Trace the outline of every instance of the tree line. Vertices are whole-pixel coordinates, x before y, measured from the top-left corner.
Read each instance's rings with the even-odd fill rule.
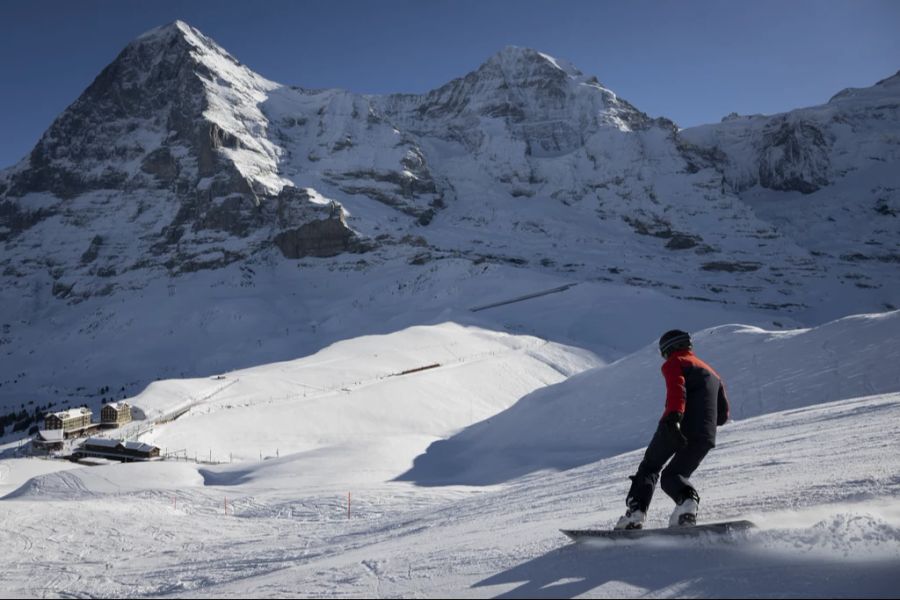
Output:
[[[39,405],[35,406],[33,410],[27,410],[23,404],[21,409],[17,411],[13,411],[5,415],[0,416],[0,436],[4,435],[9,427],[12,427],[11,432],[18,432],[28,430],[29,435],[37,432],[39,428],[39,424],[48,410],[52,407],[52,403],[45,406]]]

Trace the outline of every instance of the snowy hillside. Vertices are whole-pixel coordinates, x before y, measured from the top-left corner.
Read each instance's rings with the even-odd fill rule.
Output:
[[[593,370],[526,396],[512,408],[432,446],[402,478],[428,485],[439,483],[485,484],[499,482],[547,468],[570,468],[643,447],[664,409],[665,391],[659,374],[660,360],[655,344],[628,356],[605,368]],[[731,401],[731,416],[737,420],[834,401],[900,390],[900,351],[893,342],[900,334],[900,311],[878,315],[853,316],[809,330],[770,332],[739,325],[725,325],[709,329],[694,337],[698,355],[709,362],[724,379]]]
[[[141,439],[163,448],[186,450],[189,456],[211,454],[213,460],[256,460],[259,452],[297,455],[295,459],[306,464],[323,462],[332,470],[336,466],[320,455],[358,453],[363,445],[377,458],[354,463],[353,471],[370,471],[377,480],[389,477],[393,464],[385,458],[402,446],[415,454],[429,442],[446,436],[465,426],[507,408],[524,395],[600,363],[590,354],[535,338],[518,337],[450,324],[427,327],[416,327],[386,336],[371,336],[340,342],[307,358],[229,373],[224,380],[156,382],[132,401],[147,414],[165,411],[178,397],[209,398],[195,406],[187,415]],[[276,423],[289,425],[282,430]]]
[[[3,490],[0,512],[4,589],[16,595],[191,596],[495,597],[654,596],[890,596],[896,588],[900,543],[896,439],[900,405],[894,344],[900,313],[852,317],[809,330],[778,332],[735,326],[712,328],[697,335],[697,347],[726,377],[737,420],[720,429],[718,444],[693,479],[701,491],[701,519],[750,518],[761,528],[726,540],[697,539],[677,548],[664,544],[574,546],[557,531],[559,527],[609,526],[624,508],[622,497],[663,402],[658,360],[648,348],[588,371],[592,358],[565,347],[453,325],[417,328],[386,337],[346,341],[306,359],[225,374],[225,380],[161,382],[133,401],[148,408],[231,381],[238,381],[178,420],[154,429],[155,440],[209,443],[214,435],[247,452],[243,461],[218,466],[176,462],[70,468],[47,474],[47,461],[19,459],[0,460]],[[430,434],[449,436],[463,424],[481,420],[513,403],[511,408],[449,439],[470,449],[484,485],[419,486],[395,479],[426,448]],[[533,469],[512,474],[506,462],[493,460],[505,448],[526,442],[532,452],[519,455],[523,462],[544,457]],[[456,477],[458,465],[418,461],[433,481]],[[553,437],[540,434],[578,413],[588,419]],[[660,495],[651,509],[651,524],[666,520],[671,502]],[[446,376],[469,389],[465,399],[443,396]],[[259,444],[296,443],[276,456],[270,446],[263,461],[254,455]],[[554,466],[545,457],[580,454],[581,462]],[[408,365],[434,362],[443,366],[402,375]],[[610,398],[609,389],[628,385],[634,397]],[[499,427],[495,422],[516,411],[519,427]],[[619,424],[601,432],[591,425],[607,417]],[[595,438],[592,458],[585,458],[585,437]],[[845,356],[838,369],[822,368],[837,356]],[[544,409],[548,403],[558,403],[550,418]],[[757,371],[765,374],[768,385],[758,385]]]

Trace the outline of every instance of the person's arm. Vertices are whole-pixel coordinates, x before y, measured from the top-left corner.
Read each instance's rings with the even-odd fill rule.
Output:
[[[730,407],[725,388],[724,383],[720,382],[720,386],[717,399],[717,425],[721,426],[725,424],[729,418],[730,414]]]
[[[683,415],[686,405],[686,394],[685,379],[682,373],[678,360],[667,360],[662,366],[662,372],[665,380],[666,390],[666,403],[662,419],[666,418],[672,413],[679,413]]]

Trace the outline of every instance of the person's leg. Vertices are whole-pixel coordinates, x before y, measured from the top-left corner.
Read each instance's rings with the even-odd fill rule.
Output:
[[[696,490],[691,483],[689,478],[698,467],[711,448],[707,444],[690,442],[686,447],[677,451],[672,459],[662,472],[661,477],[661,489],[678,504],[687,498],[693,496],[698,497]]]
[[[648,447],[635,475],[630,477],[632,483],[626,501],[630,509],[633,504],[646,513],[652,499],[656,484],[660,477],[660,472],[665,464],[675,453],[675,450],[660,428],[657,429]]]

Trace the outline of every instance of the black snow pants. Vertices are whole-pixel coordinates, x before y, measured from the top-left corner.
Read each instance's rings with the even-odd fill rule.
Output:
[[[657,429],[647,449],[636,474],[631,477],[632,483],[627,497],[635,502],[646,512],[650,504],[656,484],[661,479],[662,490],[677,503],[688,497],[691,490],[696,491],[690,483],[689,478],[713,446],[705,440],[688,440],[688,445],[679,450],[669,441],[661,424]]]

